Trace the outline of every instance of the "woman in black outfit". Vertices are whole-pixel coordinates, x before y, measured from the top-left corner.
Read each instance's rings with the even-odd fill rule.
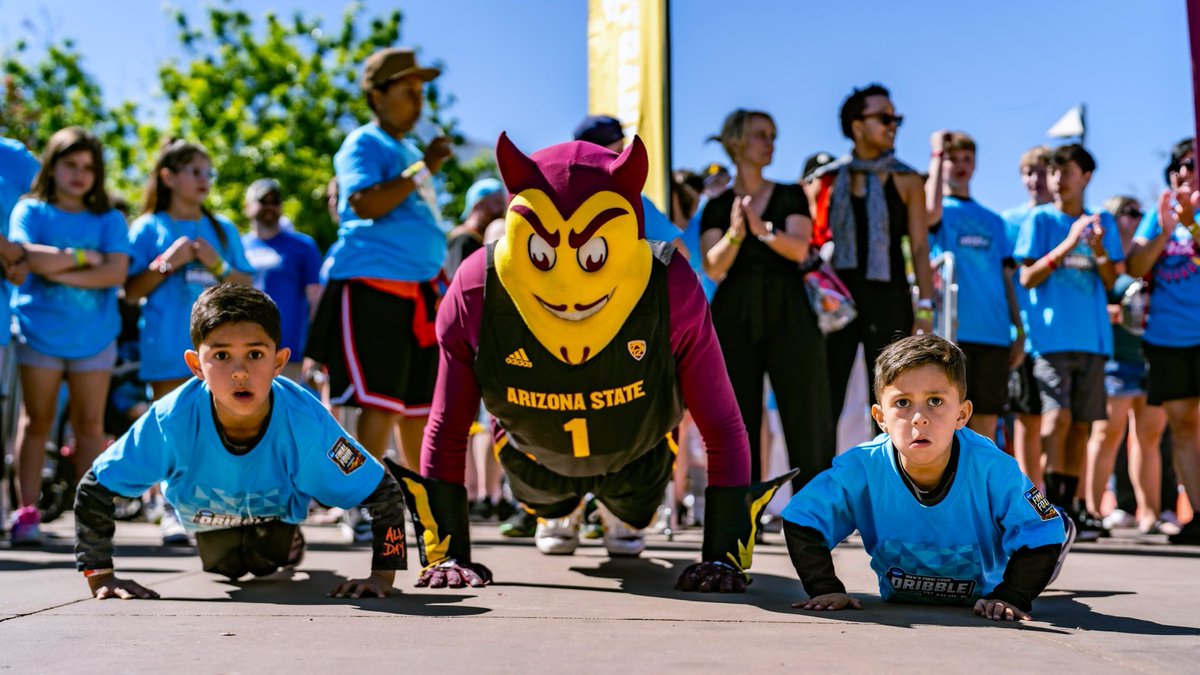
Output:
[[[916,332],[931,332],[932,308],[932,284],[923,180],[917,171],[894,157],[895,136],[903,117],[895,114],[888,90],[878,84],[856,91],[844,102],[840,116],[844,135],[855,143],[852,154],[820,167],[808,180],[819,180],[815,245],[834,242],[832,265],[849,290],[859,315],[843,329],[829,335],[826,344],[831,407],[835,424],[842,411],[847,385],[860,342],[863,346],[868,378],[869,401],[874,404],[874,361],[890,342]],[[915,313],[901,245],[907,236],[920,297]]]
[[[772,118],[764,112],[737,110],[727,116],[719,139],[738,171],[733,187],[706,203],[701,222],[701,243],[705,273],[720,282],[712,302],[712,319],[750,442],[752,480],[762,479],[761,429],[764,373],[769,377],[774,390],[791,466],[802,469],[793,486],[797,490],[832,463],[834,444],[823,338],[807,298],[799,263],[808,257],[812,227],[806,195],[798,184],[776,184],[763,178],[763,169],[772,162],[776,129]]]

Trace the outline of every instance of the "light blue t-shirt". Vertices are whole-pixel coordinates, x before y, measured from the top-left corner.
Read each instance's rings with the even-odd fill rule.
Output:
[[[1017,301],[1023,328],[1026,334],[1025,349],[1026,353],[1032,353],[1032,347],[1029,337],[1028,313],[1031,307],[1029,290],[1024,288],[1020,283],[1020,262],[1012,276],[1012,283]],[[1031,210],[1035,207],[1027,203],[1020,206],[1011,208],[1002,212],[1001,216],[1004,220],[1008,242],[1011,250],[1015,250],[1016,243],[1019,237],[1021,224]],[[1016,328],[1012,327],[1010,335],[1012,341],[1016,339]]]
[[[206,384],[194,378],[151,406],[131,429],[98,457],[92,467],[100,484],[119,495],[134,498],[161,481],[166,481],[165,498],[178,510],[181,522],[191,531],[208,531],[273,521],[295,524],[305,520],[311,500],[347,509],[358,505],[375,490],[383,476],[383,466],[360,446],[310,393],[282,377],[272,383],[273,405],[266,433],[255,447],[241,456],[229,452],[221,441],[215,422],[210,392]]]
[[[118,306],[118,285],[106,288],[85,288],[52,282],[32,272],[13,295],[12,305],[18,319],[22,340],[38,352],[63,359],[80,359],[96,355],[110,344],[120,334],[121,324]],[[126,222],[120,212],[112,210],[102,215],[89,212],[69,213],[45,202],[23,198],[12,212],[10,239],[18,243],[47,245],[62,249],[71,248],[94,250],[109,254],[130,254]]]
[[[8,236],[11,211],[24,194],[28,192],[40,167],[38,160],[22,143],[11,139],[0,137],[0,231],[4,236]],[[11,338],[12,310],[8,301],[13,289],[11,285],[0,277],[0,347],[7,345]]]
[[[648,197],[642,195],[644,226],[644,235],[647,240],[656,240],[670,243],[681,237],[683,232],[676,227],[664,213],[660,211]]]
[[[1089,244],[1081,240],[1074,250],[1065,257],[1060,267],[1038,286],[1029,290],[1031,308],[1026,317],[1032,354],[1039,355],[1064,352],[1082,352],[1112,356],[1112,326],[1106,310],[1107,294],[1096,267],[1094,255]],[[1040,259],[1063,242],[1076,219],[1059,211],[1053,203],[1033,208],[1022,223],[1013,256],[1019,264]],[[1116,223],[1109,213],[1100,212],[1101,224],[1104,230],[1103,242],[1110,259],[1115,263],[1125,259]]]
[[[445,261],[446,238],[439,221],[436,193],[431,181],[427,181],[390,212],[377,219],[360,219],[349,206],[350,196],[367,188],[398,178],[405,169],[424,157],[411,141],[394,139],[373,122],[357,128],[349,134],[333,159],[339,188],[339,245],[328,273],[330,279],[372,278],[403,281],[426,281],[437,277]]]
[[[1019,468],[1015,460],[998,449],[992,442],[968,429],[956,431],[959,453],[955,477],[943,501],[931,506],[922,505],[905,485],[890,438],[884,434],[834,459],[832,468],[820,473],[789,502],[782,515],[787,521],[819,531],[830,551],[857,529],[879,580],[880,595],[886,601],[969,604],[991,592],[1000,583],[1009,560],[1018,549],[1065,543],[1065,528],[1059,516]]]
[[[1012,343],[1012,326],[1004,280],[1004,260],[1011,258],[1012,246],[1008,240],[1004,222],[997,214],[972,200],[946,196],[943,200],[943,214],[941,224],[930,236],[930,258],[947,251],[955,255],[955,272],[958,288],[957,315],[958,319],[957,338],[958,342],[1007,347]]]
[[[282,338],[280,346],[291,350],[290,361],[302,362],[309,322],[310,310],[306,287],[320,283],[321,256],[315,241],[306,234],[281,229],[276,235],[265,241],[260,239],[252,232],[243,236],[242,241],[247,259],[255,269],[254,286],[272,298],[280,313]]]
[[[1152,345],[1170,347],[1191,347],[1200,345],[1200,251],[1186,228],[1180,225],[1175,230],[1151,272],[1152,285],[1147,325],[1142,339]],[[1161,233],[1157,210],[1149,210],[1135,232],[1135,238],[1151,241]]]
[[[197,260],[172,273],[146,298],[139,323],[140,335],[140,379],[149,382],[185,378],[191,375],[183,359],[184,352],[192,347],[189,331],[191,307],[204,290],[218,283],[218,279]],[[193,239],[201,238],[207,241],[234,270],[252,275],[254,270],[245,257],[237,227],[219,215],[216,224],[206,217],[199,221],[176,221],[165,212],[146,214],[136,220],[128,231],[131,248],[130,276],[142,273],[155,258],[166,251],[177,238],[184,236]],[[217,226],[224,232],[225,245],[217,235]]]
[[[703,270],[703,258],[704,254],[700,240],[700,232],[701,218],[704,207],[708,200],[707,196],[702,196],[697,206],[696,212],[690,220],[687,227],[683,232],[683,240],[690,254],[689,264],[699,280],[707,298],[710,304],[718,284],[710,278]]]

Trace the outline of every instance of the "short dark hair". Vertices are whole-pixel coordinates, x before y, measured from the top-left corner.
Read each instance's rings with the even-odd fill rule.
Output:
[[[1077,143],[1071,143],[1054,149],[1050,157],[1050,166],[1061,167],[1073,161],[1084,173],[1094,172],[1097,167],[1094,157],[1081,145]]]
[[[1194,149],[1194,138],[1186,138],[1175,144],[1172,149],[1170,162],[1164,172],[1164,177],[1168,187],[1171,183],[1170,175],[1178,171],[1183,160],[1187,155],[1193,153]]]
[[[966,357],[958,346],[942,337],[932,334],[921,334],[903,338],[892,343],[884,349],[876,360],[875,367],[874,391],[877,399],[881,399],[883,390],[906,372],[928,365],[932,365],[940,369],[958,390],[962,400],[966,400],[967,394],[966,371]]]
[[[219,327],[232,323],[247,322],[259,325],[278,348],[281,342],[281,324],[279,310],[271,298],[261,291],[249,286],[233,283],[223,283],[205,290],[196,301],[192,308],[190,320],[190,335],[194,349],[199,349],[200,345]]]
[[[861,120],[865,109],[865,101],[867,97],[881,95],[890,98],[890,93],[888,89],[877,83],[873,83],[862,89],[854,89],[850,96],[843,102],[840,113],[842,132],[846,138],[852,139],[852,121]]]

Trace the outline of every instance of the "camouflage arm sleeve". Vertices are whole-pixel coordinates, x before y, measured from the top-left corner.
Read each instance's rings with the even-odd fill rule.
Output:
[[[74,508],[76,524],[76,538],[75,551],[77,570],[112,568],[113,538],[115,528],[114,519],[114,498],[118,495],[99,483],[93,470],[89,470],[77,487]]]

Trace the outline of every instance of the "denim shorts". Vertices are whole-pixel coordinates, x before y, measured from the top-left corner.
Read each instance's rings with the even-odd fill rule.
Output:
[[[66,359],[45,354],[22,342],[16,343],[16,351],[17,363],[22,366],[55,370],[67,373],[73,373],[112,370],[115,364],[117,356],[116,339],[96,354],[78,359]]]
[[[1148,369],[1145,362],[1130,362],[1110,360],[1105,364],[1105,389],[1109,397],[1132,397],[1141,396],[1146,393],[1145,382]]]

